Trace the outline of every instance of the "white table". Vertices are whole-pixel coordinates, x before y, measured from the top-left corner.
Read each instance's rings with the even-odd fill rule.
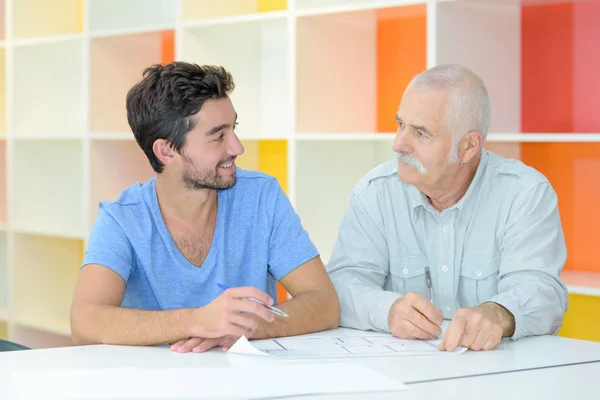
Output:
[[[553,394],[565,390],[571,393],[573,389],[565,377],[566,373],[578,383],[573,387],[584,390],[600,386],[598,379],[600,368],[600,343],[582,341],[551,336],[525,338],[515,342],[505,341],[495,350],[488,352],[468,352],[454,357],[377,357],[344,359],[350,362],[359,362],[384,374],[409,384],[412,390],[403,393],[402,398],[437,398],[433,394],[444,393],[453,388],[449,393],[450,398],[458,398],[466,389],[473,398],[500,399],[513,398],[513,382],[520,381],[527,385],[523,392],[536,394],[538,389]],[[45,370],[114,367],[166,368],[244,366],[263,369],[274,368],[283,363],[295,363],[314,362],[315,360],[288,359],[227,354],[217,350],[201,354],[179,354],[172,352],[166,347],[141,347],[95,345],[87,346],[0,353],[0,386],[5,385],[12,370]],[[359,335],[372,334],[342,328],[313,335]],[[375,395],[368,394],[368,398],[393,398],[382,393]],[[339,362],[343,359],[321,359],[318,363]],[[590,371],[593,378],[585,379],[579,371]]]

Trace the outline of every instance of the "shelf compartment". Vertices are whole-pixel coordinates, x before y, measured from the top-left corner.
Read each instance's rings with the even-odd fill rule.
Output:
[[[5,40],[6,35],[5,30],[6,28],[5,23],[6,7],[6,1],[4,0],[0,0],[0,15],[3,17],[0,17],[0,40]]]
[[[126,94],[132,86],[141,80],[144,69],[158,63],[168,63],[174,60],[174,31],[169,31],[96,38],[91,40],[90,51],[90,124],[92,132],[131,132],[127,121],[126,102]]]
[[[46,141],[16,141],[14,146],[13,185],[9,191],[13,215],[12,225],[17,231],[69,237],[81,237],[84,225],[83,207],[82,205],[84,192],[83,179],[83,153],[82,142],[78,140]]]
[[[89,29],[92,34],[145,28],[150,29],[154,27],[174,26],[176,21],[176,0],[89,0]]]
[[[435,46],[430,63],[433,62],[437,65],[458,63],[469,68],[479,75],[484,82],[491,97],[492,107],[492,116],[489,132],[520,132],[521,128],[520,110],[521,106],[521,70],[519,65],[521,58],[520,48],[521,44],[520,31],[520,0],[479,0],[475,1],[465,0],[439,2],[436,5],[436,21],[435,32],[430,43]],[[486,54],[485,58],[480,56]]]
[[[538,142],[530,142],[516,143],[506,142],[504,143],[486,143],[485,148],[504,157],[518,159],[527,165],[534,168],[544,175],[550,182],[558,197],[561,221],[569,254],[565,267],[565,271],[574,271],[600,273],[600,251],[595,240],[600,234],[600,213],[596,206],[600,200],[600,189],[591,182],[600,182],[600,143]]]
[[[237,131],[240,138],[280,139],[289,137],[289,126],[290,114],[288,94],[287,31],[287,20],[283,18],[265,21],[256,21],[222,25],[184,28],[183,37],[183,59],[200,64],[221,65],[231,73],[236,87],[230,96],[238,114],[240,124]]]
[[[6,135],[6,62],[5,64],[6,57],[4,48],[0,48],[0,138],[5,137]]]
[[[89,228],[91,228],[98,214],[99,201],[114,201],[122,191],[137,182],[143,183],[155,174],[150,165],[149,160],[135,141],[92,141],[90,151],[90,182],[94,182],[91,186],[90,202]]]
[[[597,50],[600,26],[597,22],[600,17],[600,6],[599,2],[565,1],[546,4],[523,5],[522,13],[522,132],[600,132],[600,121],[597,112],[600,107],[600,77],[597,72],[600,68],[600,60]],[[561,62],[556,62],[556,54],[560,54]]]
[[[7,252],[8,248],[7,241],[7,232],[0,232],[0,321],[5,320],[7,316],[8,302],[8,292],[9,288],[8,279],[8,256]]]
[[[13,2],[13,38],[25,38],[71,34],[81,32],[83,27],[83,0],[19,0]]]
[[[402,6],[420,4],[424,4],[428,0],[296,0],[296,8],[301,15],[314,15],[319,14],[340,12],[353,11],[365,9],[373,9],[394,6]]]
[[[0,226],[6,225],[7,221],[7,157],[7,147],[5,141],[0,140]]]
[[[67,40],[62,42],[15,47],[13,70],[14,80],[12,96],[14,100],[12,109],[14,133],[16,137],[29,135],[54,137],[69,136],[82,136],[85,129],[85,118],[83,92],[83,45],[81,40]]]
[[[565,269],[576,269],[581,271],[600,272],[600,249],[596,240],[600,235],[600,211],[597,206],[600,201],[600,186],[593,183],[600,182],[600,143],[521,143],[521,158],[523,162],[535,168],[547,177],[558,195],[561,218],[569,254]]]
[[[19,324],[50,332],[67,335],[70,331],[70,311],[73,294],[83,256],[83,241],[22,234],[15,234],[14,239],[13,265],[15,266],[12,276],[12,304],[13,316]]]
[[[425,4],[380,9],[300,17],[297,23],[297,117],[296,130],[303,132],[392,132],[396,130],[395,115],[404,89],[412,77],[426,68],[426,29],[427,21]]]
[[[288,179],[287,160],[287,141],[283,140],[258,140],[250,141],[246,140],[242,142],[245,149],[244,154],[239,157],[236,161],[236,165],[241,168],[249,170],[257,170],[272,176],[277,179],[283,190],[287,192]]]
[[[296,185],[296,208],[304,227],[308,232],[313,242],[319,251],[324,262],[328,262],[338,234],[339,225],[347,209],[352,189],[369,170],[383,162],[394,158],[391,141],[361,142],[320,141],[316,142],[297,142]]]
[[[8,323],[5,321],[0,321],[0,339],[3,339],[7,340],[8,338]]]
[[[287,9],[287,0],[223,0],[216,2],[212,0],[182,0],[181,4],[182,12],[182,17],[184,21],[217,18],[234,16],[252,14],[262,12],[281,11]]]

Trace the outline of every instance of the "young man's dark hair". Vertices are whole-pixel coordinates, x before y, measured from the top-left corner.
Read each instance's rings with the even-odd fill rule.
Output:
[[[153,169],[158,173],[162,172],[164,166],[153,152],[153,143],[158,139],[164,139],[170,142],[173,148],[179,153],[185,143],[186,134],[194,127],[195,123],[193,116],[199,112],[204,102],[209,99],[217,99],[229,96],[235,86],[231,74],[221,66],[201,66],[180,61],[176,61],[166,65],[157,64],[143,70],[143,79],[129,90],[126,98],[127,118],[137,142],[148,158]]]

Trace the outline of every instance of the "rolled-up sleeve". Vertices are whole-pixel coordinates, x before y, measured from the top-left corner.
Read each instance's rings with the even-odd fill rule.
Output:
[[[502,247],[502,253],[498,289],[498,294],[489,300],[503,306],[513,314],[515,319],[515,331],[511,339],[515,340],[528,336],[548,334],[556,334],[562,325],[563,318],[568,306],[568,293],[566,287],[559,277],[566,260],[566,246],[558,209],[557,196],[548,181],[535,185],[513,208],[507,224]]]
[[[381,224],[375,222],[378,218],[374,218],[369,213],[355,192],[351,194],[349,206],[340,225],[338,236],[327,269],[338,293],[341,308],[340,325],[356,329],[389,332],[388,321],[389,310],[394,302],[399,298],[400,294],[383,290],[389,271],[389,263],[387,242]],[[379,207],[371,207],[368,209],[376,212]]]

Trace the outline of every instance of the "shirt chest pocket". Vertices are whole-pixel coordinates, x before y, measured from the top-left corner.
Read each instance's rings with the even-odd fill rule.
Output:
[[[405,254],[398,254],[390,253],[390,275],[387,289],[395,292],[404,295],[410,292],[416,292],[427,298],[428,294],[425,275],[426,259],[421,253]]]
[[[497,253],[487,253],[489,254],[464,255],[461,268],[458,292],[458,298],[461,307],[473,307],[491,299],[498,291],[498,279],[500,263],[500,255]]]

